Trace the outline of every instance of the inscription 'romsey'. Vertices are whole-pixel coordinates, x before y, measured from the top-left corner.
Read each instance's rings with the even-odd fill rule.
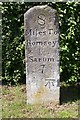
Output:
[[[50,102],[59,103],[59,41],[59,26],[57,14],[57,11],[48,6],[44,5],[46,6],[36,6],[28,10],[24,15],[24,23],[25,41],[26,45],[25,49],[26,65],[26,75],[27,93],[27,102],[28,104],[41,103]],[[42,91],[43,89],[43,93]]]
[[[48,46],[55,47],[55,45],[56,45],[58,41],[54,40],[56,41],[33,41],[35,42],[28,40],[27,45],[30,46],[43,46],[41,47]]]

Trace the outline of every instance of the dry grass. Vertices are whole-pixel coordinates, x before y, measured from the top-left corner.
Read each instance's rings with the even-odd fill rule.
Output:
[[[45,105],[28,105],[27,107],[26,100],[27,99],[26,94],[25,85],[19,85],[17,86],[3,86],[2,89],[2,94],[3,92],[2,99],[2,117],[5,118],[77,118],[78,116],[78,105],[79,99],[71,99],[71,101],[69,97],[67,101],[66,100],[62,98],[62,99],[63,104],[62,105],[58,105],[54,106],[52,103]],[[76,98],[76,93],[74,97]],[[61,95],[64,96],[66,95]],[[64,94],[63,92],[62,94]],[[66,98],[67,100],[67,97]]]

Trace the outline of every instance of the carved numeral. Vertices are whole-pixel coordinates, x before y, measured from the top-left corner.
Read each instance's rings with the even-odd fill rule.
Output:
[[[38,21],[37,19],[38,24],[42,26],[45,25],[45,16],[42,14],[38,16]]]
[[[44,72],[45,65],[40,65],[41,67],[41,73],[45,73]]]

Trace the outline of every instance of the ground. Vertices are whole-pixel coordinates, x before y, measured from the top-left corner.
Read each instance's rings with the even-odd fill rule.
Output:
[[[78,102],[79,104],[80,100],[78,96],[77,87],[71,87],[69,86],[65,87],[61,87],[60,94],[61,92],[60,97],[60,101],[61,105],[58,105],[54,106],[53,103],[52,103],[45,105],[28,105],[28,107],[26,101],[27,97],[26,92],[25,85],[10,86],[6,86],[6,85],[2,87],[2,118],[78,118],[79,116],[79,110],[78,105],[79,107]]]

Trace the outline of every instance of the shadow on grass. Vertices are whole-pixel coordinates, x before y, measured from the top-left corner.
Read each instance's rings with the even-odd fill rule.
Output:
[[[60,89],[60,104],[61,104],[74,101],[80,99],[80,93],[79,95],[80,86],[78,85],[74,86],[70,86],[64,87],[63,85]]]

